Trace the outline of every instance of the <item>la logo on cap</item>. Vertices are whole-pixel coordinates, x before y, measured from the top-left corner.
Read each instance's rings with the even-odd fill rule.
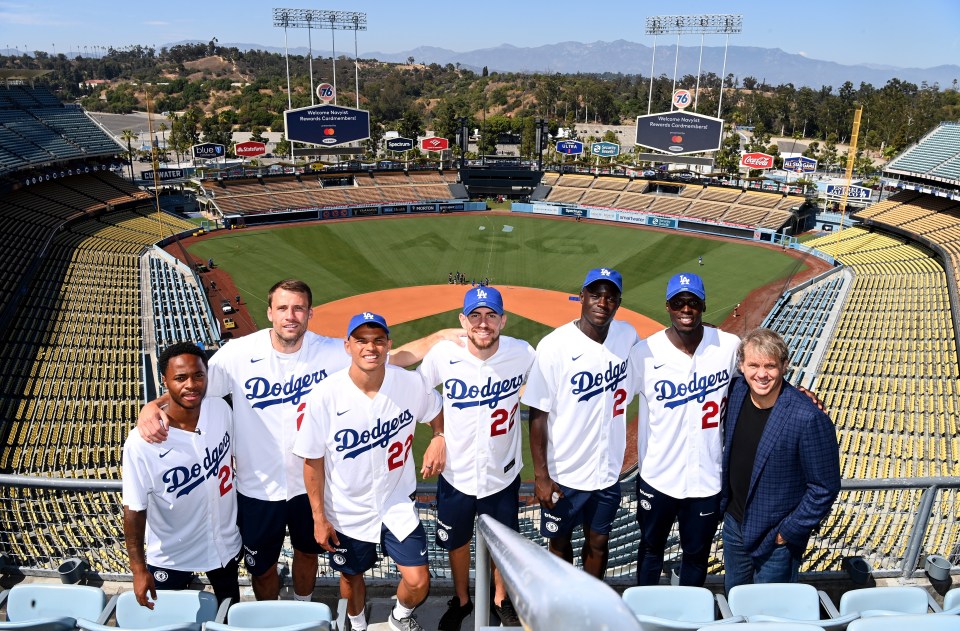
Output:
[[[372,320],[374,319],[374,315],[372,313],[368,312],[364,312],[362,317],[366,320]]]
[[[606,276],[610,276],[610,272],[608,269],[604,268],[602,268],[601,271],[601,275]]]
[[[680,276],[680,281],[681,285],[687,285],[690,283],[690,279],[687,277],[683,275]]]
[[[487,298],[487,294],[484,290],[480,289],[477,289],[476,295],[478,299],[485,299]]]

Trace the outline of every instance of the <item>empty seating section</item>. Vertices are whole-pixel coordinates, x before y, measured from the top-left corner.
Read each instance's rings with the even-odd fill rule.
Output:
[[[855,276],[812,388],[819,394],[837,426],[840,447],[843,478],[874,478],[960,475],[960,441],[957,424],[960,407],[957,354],[946,275],[928,250],[893,237],[856,228],[849,228],[807,244],[828,253],[850,267]],[[874,503],[866,505],[853,493],[841,497],[821,536],[835,537],[838,547],[853,533],[862,532],[860,540],[883,542],[887,549],[872,550],[875,565],[902,557],[905,538],[889,534],[904,532],[915,511],[898,492],[873,492]],[[950,549],[957,530],[954,522],[942,534],[943,540],[931,543],[931,550]]]
[[[952,268],[955,281],[960,282],[960,201],[907,191],[903,191],[895,194],[885,201],[870,207],[859,213],[859,217],[868,219],[882,226],[889,226],[908,231],[920,237],[927,239],[943,248],[948,257],[948,264]],[[960,291],[960,286],[955,286],[954,291]]]
[[[149,256],[149,261],[155,332],[157,347],[161,350],[174,343],[184,341],[199,343],[207,348],[215,342],[208,314],[204,306],[205,300],[189,268],[181,264],[172,263],[162,256]]]
[[[313,177],[242,180],[226,180],[203,184],[201,191],[214,201],[221,214],[255,214],[304,209],[428,201],[444,201],[454,199],[449,187],[454,181],[453,176],[432,171],[384,174],[373,177],[365,173],[347,177],[353,181],[345,186],[340,178]]]
[[[194,228],[191,223],[137,206],[139,193],[110,173],[69,177],[8,194],[0,210],[8,220],[0,222],[0,240],[21,255],[10,263],[5,255],[4,281],[10,280],[20,297],[0,338],[0,420],[4,426],[0,471],[30,475],[118,479],[122,443],[135,420],[143,395],[142,313],[140,295],[140,252],[162,237]],[[1,503],[0,528],[13,534],[8,550],[17,564],[48,566],[64,554],[84,556],[100,572],[126,572],[117,494],[4,488],[0,493],[17,501]],[[105,210],[108,204],[122,204],[118,210]],[[35,274],[24,275],[34,265]]]
[[[778,303],[764,321],[763,325],[780,333],[788,344],[790,355],[790,365],[786,377],[793,384],[799,383],[804,371],[808,370],[812,356],[825,331],[828,319],[845,284],[845,276],[835,273],[833,276],[815,284],[796,294],[792,295],[788,301]]]
[[[122,149],[78,107],[71,105],[65,106],[44,87],[0,86],[0,145],[3,149],[0,153],[0,173],[24,168],[36,163],[83,158],[93,155],[107,155],[119,153]]]
[[[960,123],[952,122],[944,122],[914,145],[895,158],[886,166],[886,170],[909,172],[944,178],[949,178],[960,180],[960,160],[957,155],[957,148],[960,144]]]
[[[552,187],[545,200],[549,202],[647,211],[665,215],[701,220],[775,229],[779,228],[789,221],[792,215],[789,209],[804,203],[805,199],[797,196],[785,197],[781,194],[717,187],[704,187],[697,185],[678,185],[679,193],[648,192],[649,184],[647,180],[631,180],[621,177],[594,176],[550,173],[544,175],[541,184]]]

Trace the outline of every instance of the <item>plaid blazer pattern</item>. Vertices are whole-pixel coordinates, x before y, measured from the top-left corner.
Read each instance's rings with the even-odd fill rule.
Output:
[[[806,547],[811,533],[829,513],[840,489],[839,449],[834,423],[805,395],[784,380],[783,389],[765,425],[755,457],[742,526],[743,545],[755,557],[768,553],[776,544],[778,531],[788,543],[802,551]],[[730,447],[742,405],[749,394],[749,388],[741,375],[731,385],[724,432],[722,509],[726,508],[729,497]]]

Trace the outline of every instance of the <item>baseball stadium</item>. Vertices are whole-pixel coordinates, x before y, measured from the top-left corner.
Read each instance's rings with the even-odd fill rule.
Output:
[[[5,70],[0,88],[0,440],[0,565],[5,587],[57,579],[129,592],[132,579],[124,538],[120,480],[122,448],[143,404],[162,394],[157,356],[173,342],[195,342],[211,353],[240,337],[267,327],[267,290],[281,278],[301,278],[314,289],[311,331],[342,339],[351,315],[371,310],[386,317],[395,347],[457,324],[465,290],[481,284],[499,288],[510,320],[503,334],[537,344],[549,331],[579,317],[581,280],[589,268],[616,268],[624,278],[619,314],[643,339],[669,325],[662,294],[669,278],[679,272],[699,273],[709,292],[704,320],[739,336],[760,325],[778,331],[790,348],[789,381],[815,392],[835,425],[840,451],[841,493],[804,554],[799,582],[819,588],[809,621],[827,628],[852,610],[834,607],[848,591],[878,591],[860,610],[893,608],[893,590],[910,587],[923,594],[919,615],[959,607],[958,590],[948,591],[960,572],[960,354],[960,123],[937,123],[882,168],[890,189],[868,203],[834,210],[819,206],[816,189],[787,184],[772,190],[756,177],[697,181],[582,166],[540,167],[502,159],[472,165],[454,155],[405,165],[351,162],[316,172],[297,160],[277,167],[215,166],[147,171],[133,179],[126,144],[82,107],[60,99],[41,74]],[[602,628],[601,622],[556,627],[541,610],[542,588],[525,571],[551,574],[602,604],[604,595],[553,565],[540,532],[541,509],[534,496],[528,430],[525,423],[519,541],[484,523],[473,543],[479,569],[490,555],[502,567],[526,628]],[[606,584],[615,589],[614,617],[637,573],[636,425],[637,403],[628,408],[628,448],[621,477],[623,498],[612,530]],[[434,598],[452,585],[446,554],[436,545],[436,482],[418,480],[417,508],[428,535]],[[335,612],[325,628],[347,628],[337,602],[338,577],[321,555],[316,596]],[[711,553],[707,587],[722,592],[725,552],[718,532]],[[398,570],[386,556],[367,575],[371,586],[394,586]],[[665,584],[681,555],[675,526],[668,543]],[[413,451],[418,461],[431,437],[429,425],[418,428]],[[642,615],[621,621],[625,628],[698,628],[645,623]],[[283,548],[280,580],[288,588],[293,550]],[[471,567],[480,603],[489,574]],[[751,617],[737,608],[732,599],[718,613]],[[14,621],[12,591],[5,607],[7,621]]]

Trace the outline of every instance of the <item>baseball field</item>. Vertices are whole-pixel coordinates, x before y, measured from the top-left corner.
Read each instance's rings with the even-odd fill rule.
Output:
[[[213,259],[219,269],[228,274],[242,298],[246,313],[258,327],[267,327],[265,295],[271,285],[282,278],[295,277],[305,280],[313,290],[315,307],[355,296],[358,310],[390,312],[372,296],[368,301],[358,296],[384,290],[447,284],[448,274],[459,272],[474,280],[489,279],[490,284],[553,290],[566,294],[566,298],[577,294],[586,271],[594,267],[612,267],[623,273],[624,285],[622,306],[663,325],[668,322],[664,306],[664,289],[669,276],[684,271],[701,274],[708,290],[705,320],[720,324],[753,289],[778,281],[787,282],[804,264],[775,248],[764,248],[745,243],[616,225],[499,213],[479,213],[332,222],[225,231],[190,241],[189,254],[203,261]],[[390,326],[395,346],[442,328],[459,326],[449,299],[440,300],[441,288],[424,287],[418,291],[395,294],[419,302],[420,312],[433,314]],[[527,318],[512,312],[504,333],[535,344],[556,325],[544,324],[556,319],[556,314],[525,311]],[[327,335],[342,335],[348,316],[341,323],[324,321],[323,315],[314,318]],[[525,456],[524,480],[533,477],[529,459]],[[568,305],[557,303],[557,308],[578,309],[572,300]],[[507,312],[511,313],[510,295],[505,294]],[[425,443],[427,432],[417,432]]]

